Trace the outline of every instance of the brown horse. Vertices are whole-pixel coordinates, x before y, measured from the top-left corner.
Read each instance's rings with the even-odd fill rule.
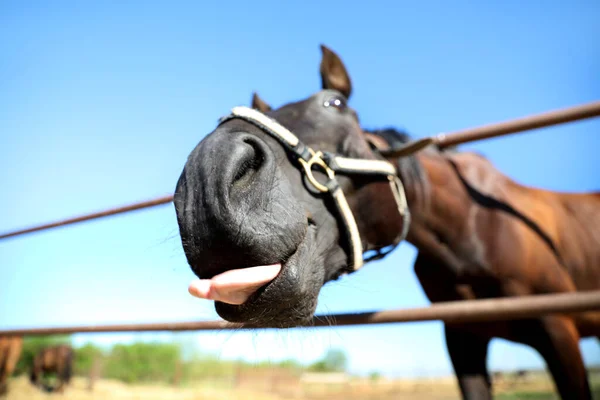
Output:
[[[7,379],[11,376],[20,357],[22,346],[22,337],[18,336],[0,337],[0,396],[6,394],[8,391]]]
[[[63,392],[65,384],[68,384],[72,375],[72,367],[74,355],[73,349],[67,345],[57,345],[47,347],[39,351],[34,358],[30,373],[30,380],[33,385],[50,391],[54,391]],[[43,384],[43,380],[44,374],[55,373],[59,383],[54,387],[49,387]]]
[[[268,120],[234,114],[220,123],[192,152],[176,187],[175,204],[183,247],[190,266],[200,279],[190,285],[190,292],[199,297],[216,300],[216,310],[223,318],[256,326],[284,327],[305,324],[313,316],[321,285],[357,268],[353,249],[379,250],[398,243],[409,220],[402,215],[398,195],[388,181],[366,173],[360,160],[383,160],[376,148],[403,147],[410,138],[393,130],[366,132],[359,126],[357,114],[345,104],[353,86],[342,62],[334,53],[322,46],[321,80],[324,90],[305,100],[273,109],[256,96],[252,104],[285,127],[300,141],[281,139],[282,130]],[[420,250],[414,268],[431,302],[600,289],[600,194],[565,194],[524,187],[500,173],[486,158],[475,154],[429,148],[413,156],[392,160],[404,185],[412,220],[407,240]],[[494,336],[533,346],[545,359],[563,399],[591,399],[590,389],[578,345],[579,337],[600,335],[600,313],[591,312],[568,316],[558,315],[520,321],[445,325],[447,347],[464,399],[491,399],[491,384],[486,365],[488,343]],[[329,186],[316,191],[305,166],[303,146],[351,159],[354,168],[336,169],[336,157],[317,157],[317,180]],[[349,216],[335,199],[341,187],[360,236],[360,247],[354,239]]]

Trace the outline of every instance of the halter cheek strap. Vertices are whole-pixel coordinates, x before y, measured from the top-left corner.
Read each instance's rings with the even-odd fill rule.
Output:
[[[347,238],[350,250],[348,266],[351,271],[356,271],[366,262],[384,257],[402,241],[406,238],[410,223],[410,215],[403,186],[393,165],[386,161],[342,157],[334,154],[315,151],[301,142],[297,136],[273,119],[258,111],[247,107],[233,107],[231,114],[220,119],[219,125],[231,119],[241,119],[253,124],[277,140],[287,151],[295,156],[308,182],[318,191],[329,196],[333,201],[343,229]],[[396,239],[389,250],[383,252],[378,249],[378,254],[365,260],[363,256],[363,246],[355,219],[336,177],[336,173],[344,175],[362,175],[383,178],[387,178],[396,203],[398,211],[403,219],[403,228],[401,233]],[[321,183],[313,176],[313,170],[317,166],[327,177],[327,182]]]

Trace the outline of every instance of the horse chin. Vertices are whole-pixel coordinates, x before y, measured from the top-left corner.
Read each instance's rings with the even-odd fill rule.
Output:
[[[315,235],[314,229],[309,228],[305,237],[293,255],[283,263],[281,271],[275,279],[253,293],[247,301],[240,305],[236,305],[215,301],[215,308],[218,314],[224,319],[231,322],[242,323],[247,327],[256,328],[286,328],[305,325],[311,321],[316,309],[319,292],[324,282],[324,267],[322,259],[315,259]]]

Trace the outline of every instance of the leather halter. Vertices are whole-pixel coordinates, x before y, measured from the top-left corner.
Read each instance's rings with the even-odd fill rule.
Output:
[[[283,146],[285,150],[295,156],[307,180],[318,192],[329,195],[335,205],[345,232],[350,246],[349,263],[349,271],[355,271],[371,260],[382,258],[390,252],[401,242],[406,238],[410,223],[410,216],[403,185],[397,174],[395,167],[387,161],[352,158],[343,157],[327,152],[315,151],[301,142],[297,136],[273,119],[254,109],[241,106],[232,109],[231,114],[220,119],[219,126],[230,119],[242,119],[256,126],[275,139]],[[387,251],[375,250],[379,253],[366,259],[363,258],[363,246],[355,219],[336,177],[336,173],[344,175],[363,175],[386,178],[389,182],[392,193],[403,221],[402,232]],[[313,175],[313,167],[317,167],[326,174],[328,180],[324,183],[319,182]]]

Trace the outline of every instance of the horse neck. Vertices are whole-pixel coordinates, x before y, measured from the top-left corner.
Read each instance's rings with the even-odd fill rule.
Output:
[[[399,160],[398,169],[403,182],[412,219],[411,226],[407,240],[421,251],[439,255],[452,253],[452,248],[461,244],[455,239],[461,235],[457,234],[463,230],[468,222],[468,207],[471,201],[465,192],[446,155],[436,150],[426,150],[414,156]]]
[[[589,222],[595,218],[600,222],[595,208],[591,203],[592,195],[579,196],[567,195],[526,187],[508,179],[492,167],[487,160],[471,153],[461,153],[457,155],[428,150],[418,154],[413,160],[400,160],[398,168],[405,183],[407,198],[413,221],[407,240],[421,251],[446,264],[455,263],[457,272],[465,260],[471,264],[485,264],[485,240],[479,235],[474,211],[480,208],[482,201],[485,207],[511,217],[513,221],[521,221],[515,225],[502,224],[495,228],[496,232],[517,227],[535,235],[532,239],[536,249],[540,246],[554,254],[561,264],[570,260],[574,254],[583,254],[588,258],[596,260],[599,252],[581,244],[590,242],[584,238],[590,235],[589,226],[599,226]],[[505,201],[501,193],[495,192],[495,185],[500,185],[503,192],[510,193],[511,201]],[[577,223],[582,226],[579,237],[575,238],[574,228]],[[414,180],[414,168],[417,164],[422,172],[418,178]],[[514,231],[510,230],[513,239]],[[565,202],[571,203],[565,207]]]

